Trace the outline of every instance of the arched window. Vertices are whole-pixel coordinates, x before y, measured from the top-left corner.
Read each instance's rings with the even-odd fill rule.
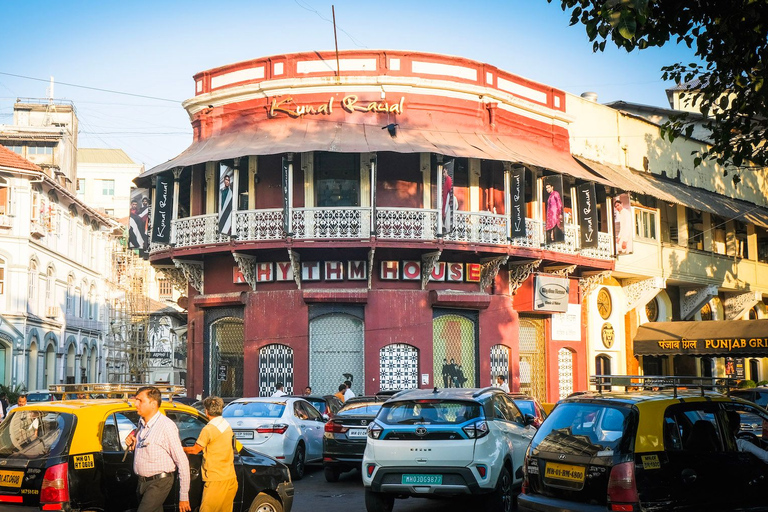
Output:
[[[30,260],[29,271],[28,294],[28,300],[31,302],[35,300],[37,296],[38,265],[38,262],[34,259]]]
[[[83,318],[87,318],[87,299],[88,287],[87,283],[84,279],[81,284],[79,295],[79,317]]]
[[[0,215],[10,215],[10,189],[8,185],[8,181],[4,178],[0,177]]]
[[[90,288],[89,288],[87,305],[88,309],[88,318],[93,320],[96,315],[95,289],[95,285],[91,284]]]
[[[49,308],[55,305],[55,271],[54,266],[50,265],[47,270],[46,277],[45,300],[46,307]]]
[[[595,375],[611,375],[611,360],[609,356],[603,355],[598,355],[595,359]],[[602,389],[610,391],[612,387],[608,386],[598,386],[598,390]]]
[[[5,272],[5,260],[2,258],[0,258],[0,295],[4,294]]]
[[[564,398],[573,393],[574,389],[573,355],[573,352],[567,348],[561,348],[558,352],[558,369],[559,397],[560,399]]]
[[[405,389],[418,388],[418,367],[419,353],[418,349],[410,345],[397,343],[386,345],[380,349],[380,390]]]
[[[75,278],[71,273],[67,278],[66,306],[66,314],[73,315],[75,306]]]

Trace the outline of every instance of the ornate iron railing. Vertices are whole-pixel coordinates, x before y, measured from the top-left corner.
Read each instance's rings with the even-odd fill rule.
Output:
[[[434,240],[436,236],[437,217],[438,210],[407,208],[376,208],[376,237],[384,239],[429,240]]]
[[[284,219],[283,208],[272,209],[241,211],[235,212],[235,230],[238,241],[252,241],[277,240],[285,238],[285,233],[283,227],[283,221]]]
[[[223,235],[218,232],[218,214],[210,214],[173,220],[172,225],[175,235],[175,247],[183,247],[205,245],[220,243],[228,243],[230,239],[229,236]]]
[[[474,212],[456,211],[453,220],[453,225],[451,231],[444,236],[446,240],[470,242],[474,243],[507,244],[507,216],[485,212]]]
[[[292,211],[292,237],[299,239],[329,239],[366,238],[370,237],[370,228],[371,208],[333,207],[331,208],[297,208]]]

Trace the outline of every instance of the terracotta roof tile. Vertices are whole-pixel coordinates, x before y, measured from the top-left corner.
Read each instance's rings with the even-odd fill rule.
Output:
[[[42,171],[40,167],[1,145],[0,146],[0,167],[8,167],[22,170],[37,171]]]

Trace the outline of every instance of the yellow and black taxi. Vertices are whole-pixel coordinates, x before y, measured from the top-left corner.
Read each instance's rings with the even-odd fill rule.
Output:
[[[545,420],[529,445],[524,466],[525,477],[522,492],[518,499],[520,511],[550,512],[567,510],[581,512],[630,511],[768,511],[768,464],[760,460],[756,450],[739,448],[744,441],[766,448],[753,431],[756,423],[762,430],[768,428],[768,411],[749,402],[713,391],[714,379],[683,377],[654,377],[600,376],[592,379],[599,390],[618,386],[625,387],[623,392],[591,392],[562,400]],[[744,425],[753,426],[745,432]]]
[[[139,417],[132,398],[139,386],[89,384],[65,386],[67,396],[107,395],[113,398],[84,398],[35,403],[14,409],[0,425],[0,510],[129,511],[137,508],[137,477],[132,471],[133,453],[126,450],[125,440],[131,431],[138,428]],[[254,510],[277,512],[291,512],[294,490],[288,467],[269,457],[249,450],[235,442],[235,466],[239,486],[233,508],[235,512]],[[177,424],[183,445],[193,445],[208,420],[194,408],[164,399],[159,410]],[[190,504],[195,511],[201,502],[203,484],[201,477],[202,454],[189,455],[191,479]],[[164,506],[166,511],[178,511],[178,478]]]

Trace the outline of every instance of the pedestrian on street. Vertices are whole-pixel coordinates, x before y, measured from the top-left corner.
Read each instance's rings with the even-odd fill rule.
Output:
[[[8,402],[6,393],[0,393],[0,407],[2,410],[2,417],[4,418],[7,413],[7,411],[9,406],[9,402]]]
[[[231,512],[238,485],[234,465],[233,438],[233,432],[229,423],[221,416],[224,406],[223,400],[216,396],[209,396],[203,400],[203,406],[209,422],[201,431],[193,447],[184,447],[184,452],[188,454],[197,454],[203,451],[202,478],[205,483],[199,512]]]
[[[343,383],[346,385],[346,389],[344,393],[344,395],[345,401],[356,396],[354,392],[351,389],[351,385],[352,385],[351,381],[348,380]]]
[[[286,394],[283,389],[285,385],[281,382],[277,382],[275,386],[275,390],[271,396],[274,397],[281,397],[286,395]]]
[[[306,386],[304,392],[304,396],[310,396],[312,393],[312,389],[310,386]]]
[[[343,403],[345,402],[345,392],[347,389],[347,387],[345,383],[341,383],[338,388],[338,392],[333,395],[340,399],[339,400]]]
[[[20,394],[17,399],[17,403],[8,407],[7,412],[8,413],[9,413],[14,409],[17,407],[22,407],[26,405],[27,403],[27,395],[25,394]]]
[[[188,460],[180,441],[178,428],[174,422],[159,411],[161,400],[160,390],[152,385],[139,388],[135,398],[136,409],[140,417],[138,432],[129,434],[126,440],[126,447],[134,452],[133,468],[138,478],[137,494],[139,501],[137,512],[162,512],[164,503],[174,483],[174,472],[178,469],[179,479],[179,512],[187,512],[191,510],[189,502],[190,473]]]
[[[498,375],[496,381],[496,387],[500,388],[504,391],[508,393],[510,392],[509,387],[504,376],[502,375]]]

